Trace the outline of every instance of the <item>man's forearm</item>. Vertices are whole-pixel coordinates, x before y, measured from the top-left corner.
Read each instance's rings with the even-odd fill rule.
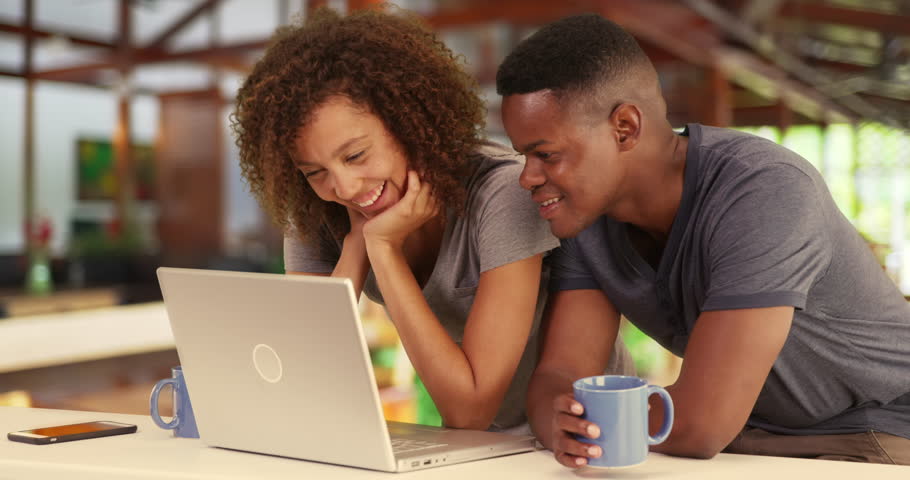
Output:
[[[652,451],[674,456],[708,459],[720,452],[732,439],[720,429],[716,428],[717,420],[710,409],[703,408],[696,396],[694,403],[691,396],[685,396],[676,385],[665,387],[673,399],[674,405],[674,421],[670,435],[663,443],[649,447]],[[665,418],[665,411],[663,403],[655,394],[649,398],[649,433],[653,435],[661,428]],[[743,427],[739,426],[738,431]]]

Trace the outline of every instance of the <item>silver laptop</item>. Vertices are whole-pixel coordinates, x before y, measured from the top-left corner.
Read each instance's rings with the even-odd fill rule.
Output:
[[[202,441],[211,446],[391,472],[415,470],[534,450],[534,437],[385,422],[352,285],[348,279],[307,276],[245,273],[171,268],[158,268],[159,280]]]

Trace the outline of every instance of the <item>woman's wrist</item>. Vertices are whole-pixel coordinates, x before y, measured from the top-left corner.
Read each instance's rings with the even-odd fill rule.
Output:
[[[368,237],[364,237],[367,255],[371,263],[381,263],[397,255],[404,255],[401,246],[387,240],[388,239],[366,236]]]
[[[384,235],[374,233],[364,232],[362,235],[368,249],[380,250],[401,250],[404,242],[404,238],[400,239],[390,238]]]
[[[362,231],[357,230],[355,231],[351,231],[344,236],[343,241],[343,248],[349,244],[352,246],[361,246],[365,245],[365,240]]]
[[[365,241],[363,235],[358,232],[349,232],[343,239],[341,255],[342,259],[348,259],[346,263],[354,261],[356,265],[364,266],[368,266],[368,258],[366,250]]]

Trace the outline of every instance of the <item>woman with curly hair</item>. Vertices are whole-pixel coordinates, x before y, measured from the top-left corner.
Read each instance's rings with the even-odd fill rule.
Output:
[[[542,256],[559,244],[518,182],[523,163],[513,152],[482,140],[484,109],[474,82],[449,49],[408,13],[365,9],[344,17],[323,8],[298,25],[281,28],[239,92],[233,120],[243,173],[257,199],[285,229],[285,263],[287,272],[352,278],[355,290],[384,305],[414,366],[448,427],[501,430],[525,426],[525,396],[528,380],[537,360],[537,328],[546,298]]]

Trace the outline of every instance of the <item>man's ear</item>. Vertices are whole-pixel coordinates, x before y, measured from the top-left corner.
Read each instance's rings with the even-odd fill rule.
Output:
[[[628,103],[623,103],[616,107],[611,115],[610,120],[614,130],[615,139],[620,152],[632,150],[637,144],[641,135],[642,112],[636,105]]]

